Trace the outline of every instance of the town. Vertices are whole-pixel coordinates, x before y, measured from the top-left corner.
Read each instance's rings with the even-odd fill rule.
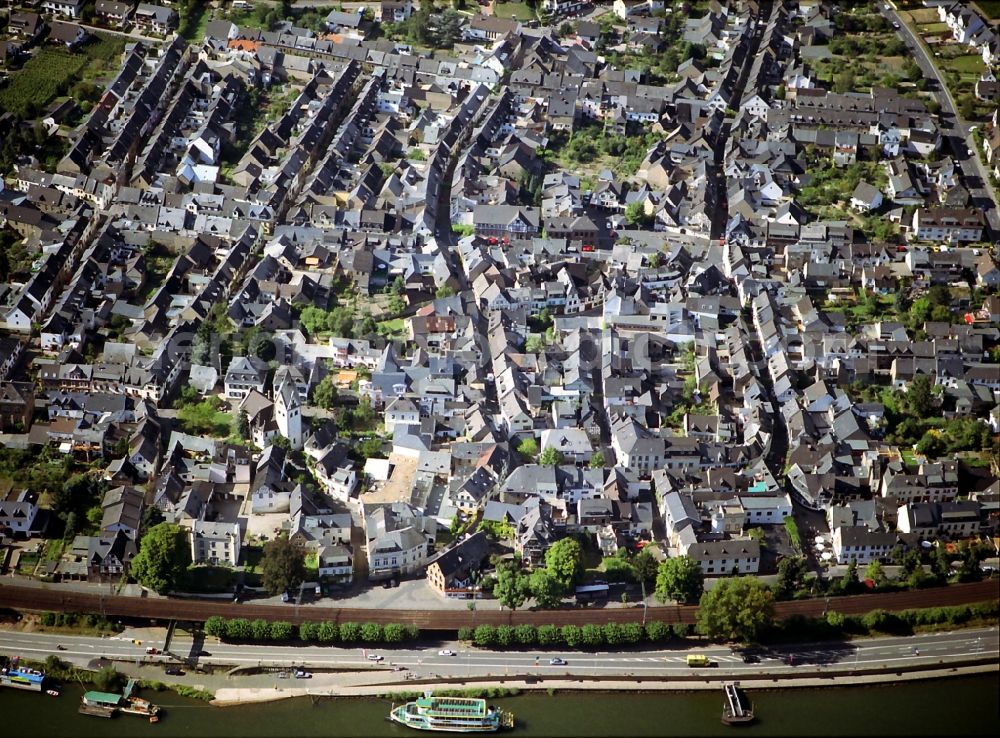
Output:
[[[992,574],[1000,506],[1000,276],[996,190],[1000,176],[1000,42],[995,3],[792,0],[538,0],[534,2],[133,2],[22,0],[0,11],[0,529],[4,570],[17,580],[107,591],[378,608],[623,606],[689,603],[746,575],[773,583],[778,598],[974,581]]]

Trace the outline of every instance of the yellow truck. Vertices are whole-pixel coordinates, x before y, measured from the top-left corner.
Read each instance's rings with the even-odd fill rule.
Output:
[[[688,667],[708,667],[713,666],[713,662],[706,656],[702,654],[691,654],[686,657]]]

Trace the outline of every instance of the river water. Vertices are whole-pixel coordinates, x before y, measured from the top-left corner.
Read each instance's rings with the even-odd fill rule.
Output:
[[[654,694],[616,693],[538,693],[494,701],[516,714],[515,737],[559,737],[582,736],[624,737],[732,735],[733,731],[760,736],[940,736],[997,735],[1000,730],[1000,679],[993,675],[881,686],[749,691],[759,718],[755,725],[732,728],[721,725],[722,691]],[[0,688],[0,718],[7,734],[19,738],[39,736],[48,738],[127,737],[190,738],[322,736],[328,738],[355,736],[420,736],[418,732],[385,721],[391,703],[378,699],[297,699],[265,704],[220,708],[165,692],[143,694],[166,710],[162,720],[153,726],[138,716],[120,714],[109,720],[77,714],[81,687],[66,687],[58,698]]]

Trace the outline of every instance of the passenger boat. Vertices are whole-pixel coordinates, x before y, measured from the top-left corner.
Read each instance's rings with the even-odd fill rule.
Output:
[[[0,686],[10,687],[24,690],[40,692],[43,691],[43,684],[45,680],[45,675],[42,671],[19,666],[15,662],[10,665],[0,669]]]
[[[755,718],[751,703],[743,691],[739,689],[737,682],[726,682],[724,686],[725,698],[722,715],[722,722],[727,725],[738,725],[752,723]]]
[[[81,713],[105,717],[109,717],[118,711],[125,713],[147,717],[152,724],[159,721],[160,708],[147,700],[131,695],[135,685],[135,680],[129,680],[123,695],[94,691],[86,692],[82,698]]]
[[[476,698],[448,697],[435,697],[428,692],[423,697],[390,710],[389,720],[419,730],[438,732],[456,732],[460,733],[483,732],[495,732],[503,728],[512,728],[514,724],[514,717],[512,713],[487,705],[485,700]]]

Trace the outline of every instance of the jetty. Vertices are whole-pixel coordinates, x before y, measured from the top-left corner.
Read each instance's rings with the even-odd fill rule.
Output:
[[[732,725],[746,724],[753,721],[755,717],[750,701],[738,686],[738,682],[725,682],[724,687],[725,699],[723,707],[722,720],[723,724]]]

